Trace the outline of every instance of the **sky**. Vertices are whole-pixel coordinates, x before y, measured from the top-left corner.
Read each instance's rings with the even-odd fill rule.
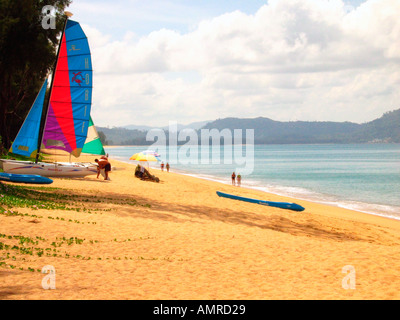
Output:
[[[362,123],[379,118],[383,113],[400,108],[400,0],[217,0],[74,0],[67,10],[73,13],[73,20],[80,22],[89,40],[94,71],[92,116],[96,126],[109,127],[130,125],[167,126],[171,121],[183,124],[229,117],[247,118],[266,117],[279,121],[347,121]]]

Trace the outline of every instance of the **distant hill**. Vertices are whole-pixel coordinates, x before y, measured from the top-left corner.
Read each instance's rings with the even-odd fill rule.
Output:
[[[321,143],[340,143],[345,141],[348,135],[360,128],[359,124],[347,122],[342,123],[336,122],[306,122],[302,121],[290,122],[281,122],[272,120],[268,118],[261,118],[247,119],[230,118],[220,119],[206,125],[204,129],[216,129],[221,130],[225,128],[234,129],[254,129],[255,144],[286,144]]]
[[[131,130],[124,128],[112,128],[96,127],[97,131],[105,136],[105,141],[101,141],[106,145],[141,145],[152,144],[147,142],[146,141],[146,132],[138,130]]]
[[[129,125],[121,127],[121,128],[131,130],[147,131],[154,128],[150,126],[139,125],[135,125],[131,124],[132,125]]]
[[[380,118],[367,123],[363,124],[360,129],[353,134],[352,139],[355,142],[389,142],[400,143],[400,109],[385,113],[381,118]]]
[[[203,129],[216,129],[220,131],[224,129],[228,129],[232,130],[237,129],[254,129],[255,144],[302,144],[325,143],[368,143],[383,142],[400,143],[400,109],[386,113],[378,119],[363,124],[359,124],[348,122],[308,122],[304,121],[286,122],[275,121],[271,119],[262,117],[249,119],[231,118],[220,119],[210,122],[201,127],[202,123],[194,123],[198,126],[191,127],[196,130]],[[135,130],[131,130],[124,128],[114,128],[110,129],[97,127],[99,132],[103,132],[109,145],[148,145],[152,142],[146,142],[146,131]],[[163,127],[167,134],[168,127]],[[188,126],[178,127],[178,130]]]

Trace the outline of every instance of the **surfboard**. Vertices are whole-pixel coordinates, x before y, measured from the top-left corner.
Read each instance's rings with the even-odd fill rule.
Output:
[[[280,202],[276,202],[261,200],[249,198],[242,197],[217,191],[218,192],[216,192],[219,197],[222,197],[237,200],[253,203],[262,205],[267,206],[274,207],[291,210],[296,211],[303,211],[306,209],[305,208],[295,203]]]
[[[0,181],[5,181],[21,183],[42,184],[49,184],[53,183],[53,180],[49,179],[50,178],[39,176],[41,175],[19,174],[14,174],[4,173],[0,172]]]

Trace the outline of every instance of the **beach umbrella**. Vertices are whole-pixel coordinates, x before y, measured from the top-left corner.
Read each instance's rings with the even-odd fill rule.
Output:
[[[159,161],[159,158],[151,154],[145,154],[141,152],[139,153],[137,153],[130,157],[130,160],[139,161]]]
[[[130,157],[130,160],[138,161],[143,162],[156,162],[160,161],[160,155],[152,151],[143,151],[145,152],[140,152],[135,154]]]

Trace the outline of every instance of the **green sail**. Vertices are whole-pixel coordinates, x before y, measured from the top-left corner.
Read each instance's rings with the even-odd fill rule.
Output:
[[[92,118],[90,116],[90,118],[87,137],[84,145],[82,151],[82,153],[97,155],[104,155],[106,154],[98,134],[93,122]]]

